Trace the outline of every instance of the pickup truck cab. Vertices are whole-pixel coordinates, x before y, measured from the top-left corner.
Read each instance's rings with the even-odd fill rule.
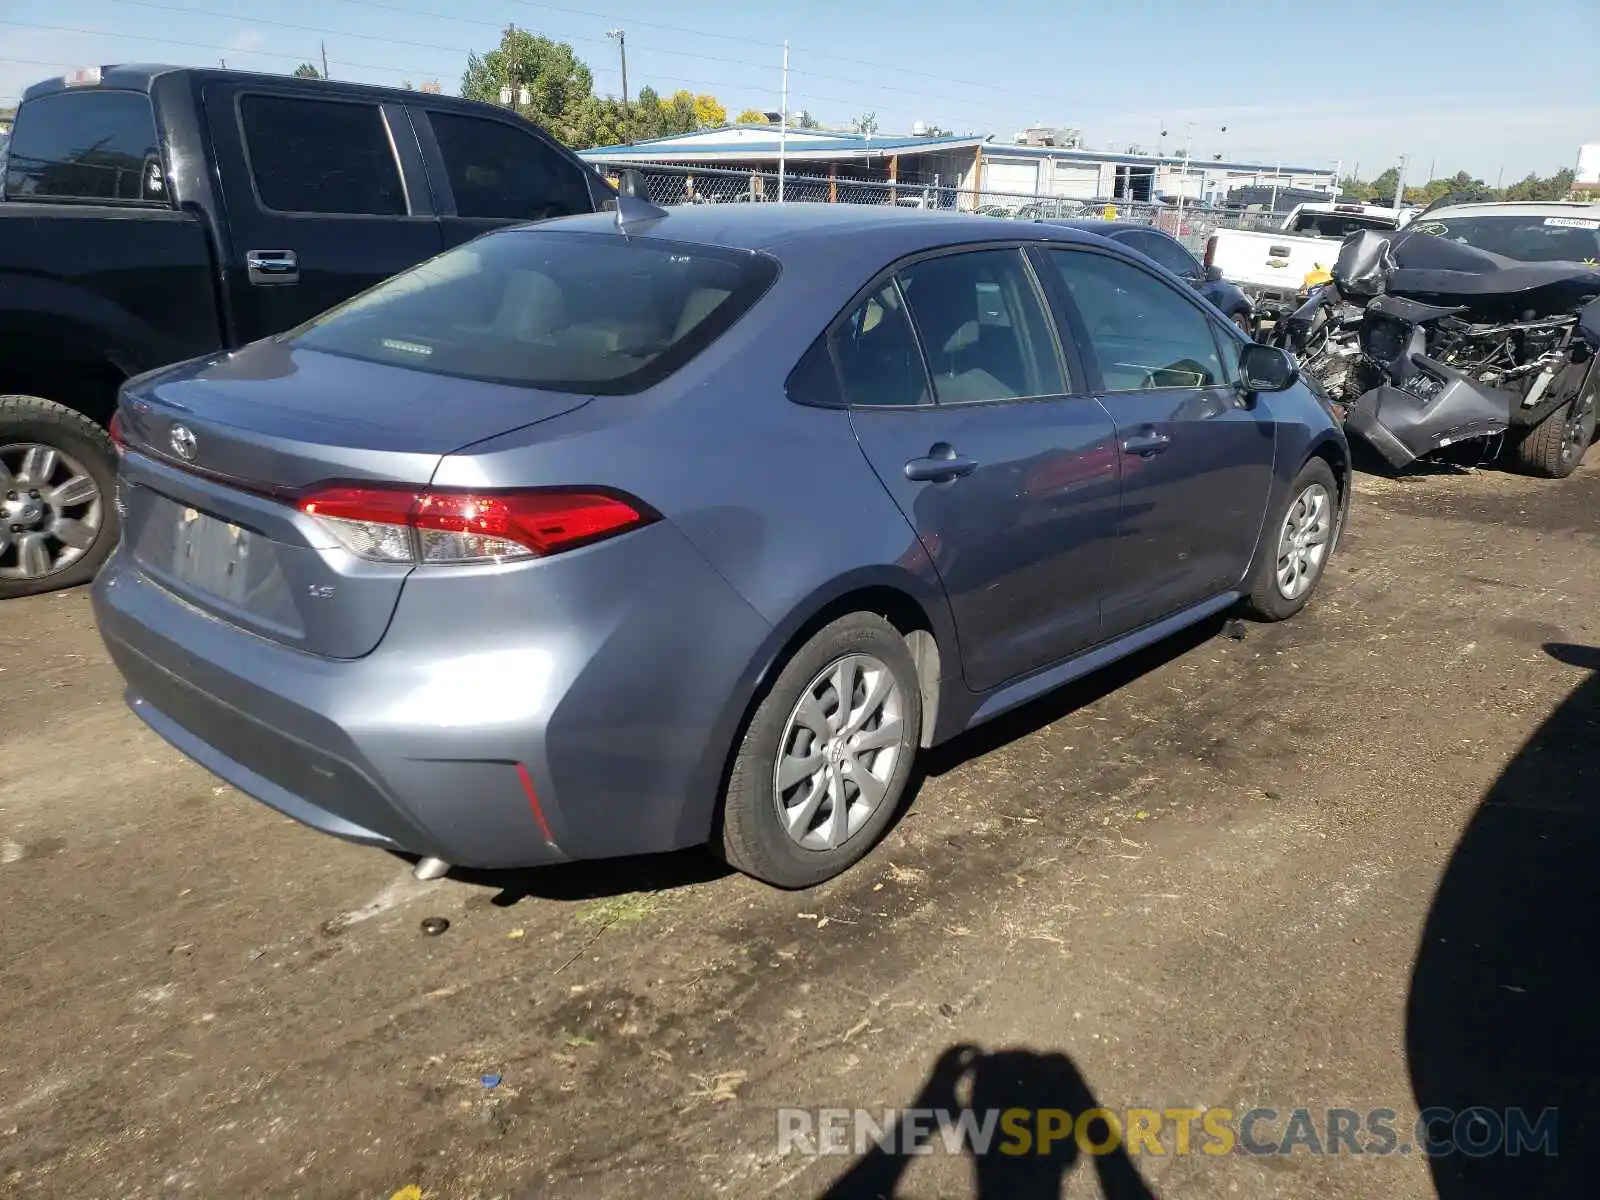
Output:
[[[1258,320],[1275,321],[1293,310],[1308,274],[1331,269],[1346,236],[1361,230],[1392,230],[1403,226],[1416,209],[1398,209],[1355,203],[1314,203],[1297,205],[1286,217],[1280,229],[1267,232],[1219,229],[1210,235],[1204,250],[1204,265],[1242,289],[1253,302]]]
[[[218,353],[288,329],[406,268],[499,225],[598,210],[616,194],[598,173],[539,129],[504,109],[440,95],[336,82],[216,70],[134,65],[97,68],[30,87],[19,106],[7,153],[0,217],[0,599],[76,584],[90,579],[117,539],[114,442],[107,429],[120,385],[128,378],[171,363]]]

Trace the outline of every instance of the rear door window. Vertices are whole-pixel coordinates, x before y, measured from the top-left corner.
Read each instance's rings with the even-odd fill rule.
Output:
[[[142,93],[108,90],[57,93],[29,101],[21,107],[5,161],[5,194],[12,199],[93,202],[130,202],[167,205],[168,199],[154,116],[148,97]]]
[[[480,237],[400,274],[293,332],[291,340],[308,348],[445,375],[573,392],[632,393],[660,381],[706,349],[765,292],[777,275],[777,264],[764,256],[709,246],[635,237],[522,228]]]
[[[331,215],[406,215],[407,206],[399,168],[380,109],[377,104],[254,94],[241,97],[239,112],[253,180],[261,205],[277,212]]]
[[[527,131],[499,121],[431,110],[427,118],[432,125],[455,201],[457,215],[465,218],[542,219],[590,211],[594,208],[581,169],[548,144]]]
[[[1067,390],[1045,312],[1021,252],[1012,248],[959,253],[923,260],[904,269],[898,277],[920,340],[938,403],[949,404],[1062,394]]]

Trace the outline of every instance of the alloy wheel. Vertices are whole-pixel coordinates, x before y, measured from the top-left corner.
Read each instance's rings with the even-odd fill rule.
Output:
[[[1333,509],[1330,493],[1322,483],[1312,483],[1301,492],[1289,509],[1280,533],[1275,573],[1278,591],[1287,600],[1297,600],[1314,585],[1326,560],[1331,540]]]
[[[33,581],[60,573],[79,560],[96,541],[102,523],[104,502],[100,488],[81,462],[56,448],[42,443],[0,444],[0,579]]]
[[[902,750],[905,709],[903,690],[886,664],[871,655],[854,654],[838,659],[819,672],[803,690],[783,729],[775,762],[773,794],[779,820],[792,841],[807,850],[832,850],[848,841],[884,803]]]

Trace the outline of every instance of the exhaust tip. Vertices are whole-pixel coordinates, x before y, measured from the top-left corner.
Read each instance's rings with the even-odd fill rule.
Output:
[[[427,857],[420,860],[413,869],[413,875],[416,880],[423,881],[432,881],[443,877],[450,871],[451,865],[436,857]]]

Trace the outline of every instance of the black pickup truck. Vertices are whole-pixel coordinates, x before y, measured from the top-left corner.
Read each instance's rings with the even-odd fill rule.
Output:
[[[119,532],[114,499],[115,447],[107,427],[121,382],[146,370],[232,348],[286,330],[401,270],[496,226],[600,209],[616,194],[599,174],[535,126],[497,107],[444,96],[319,80],[159,66],[113,66],[35,85],[20,102],[7,154],[0,217],[0,600],[87,581],[111,549]]]

